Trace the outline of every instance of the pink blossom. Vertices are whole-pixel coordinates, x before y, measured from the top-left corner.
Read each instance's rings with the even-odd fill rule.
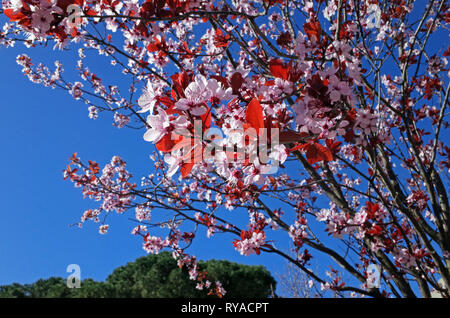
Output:
[[[179,116],[174,118],[170,116],[161,108],[156,115],[149,115],[147,118],[147,123],[150,127],[144,135],[144,140],[151,142],[156,143],[161,140],[163,136],[170,132],[176,132],[180,130],[183,131],[188,126],[188,122],[185,117]]]
[[[136,218],[138,221],[150,221],[151,217],[151,210],[150,208],[145,206],[140,205],[135,208],[135,212]]]
[[[115,114],[114,112],[114,118],[115,124],[118,128],[122,128],[126,126],[130,121],[130,117],[123,114],[120,114],[116,112]]]
[[[356,121],[355,126],[361,129],[361,130],[365,135],[369,135],[371,133],[376,132],[376,128],[377,118],[373,113],[368,110],[363,109],[359,109],[357,113]]]
[[[101,225],[99,228],[99,233],[102,234],[106,234],[109,228],[109,225],[103,224],[105,225]]]
[[[264,233],[261,233],[253,232],[251,238],[249,239],[247,238],[241,241],[236,241],[235,246],[236,250],[242,255],[243,255],[247,256],[251,254],[256,253],[256,250],[260,248],[265,242],[265,237]]]
[[[82,95],[82,89],[84,85],[83,84],[79,82],[75,82],[71,89],[70,88],[69,92],[75,99],[79,99]]]
[[[32,22],[34,27],[40,31],[40,32],[45,33],[50,29],[50,25],[53,20],[52,12],[48,9],[43,9],[45,10],[41,10],[35,11],[32,15]]]
[[[207,110],[205,106],[205,103],[212,99],[215,101],[229,100],[233,97],[231,88],[225,89],[223,87],[217,80],[213,79],[207,79],[203,75],[199,75],[195,77],[195,81],[189,84],[185,91],[186,98],[182,98],[175,104],[175,108],[182,110],[186,110],[190,112],[193,116],[200,116],[204,114]]]
[[[160,94],[159,90],[154,87],[150,81],[149,81],[144,91],[140,97],[138,101],[138,103],[141,108],[142,109],[137,112],[140,113],[144,113],[148,111],[151,115],[152,114],[156,103],[157,102],[157,98]]]
[[[94,106],[91,106],[88,108],[89,112],[89,118],[93,119],[97,119],[98,117],[98,108]]]
[[[145,238],[143,245],[143,249],[148,253],[157,254],[159,254],[160,250],[168,246],[168,241],[164,240],[159,237],[147,235]]]

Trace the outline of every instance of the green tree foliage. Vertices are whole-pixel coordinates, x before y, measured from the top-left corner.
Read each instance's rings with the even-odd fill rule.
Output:
[[[152,255],[140,258],[133,262],[129,263],[114,270],[112,274],[106,279],[106,283],[112,287],[113,297],[126,297],[137,298],[144,297],[155,298],[160,297],[164,298],[191,297],[201,297],[202,293],[199,293],[195,288],[195,282],[190,280],[188,274],[183,270],[179,269],[176,262],[169,253],[165,252],[158,255]]]
[[[105,282],[97,282],[91,279],[83,280],[80,288],[69,289],[66,285],[66,280],[62,278],[52,277],[48,279],[41,279],[34,283],[22,285],[15,283],[10,285],[0,286],[0,298],[21,298],[25,297],[38,298],[103,298],[107,297],[116,298],[195,298],[214,297],[207,295],[205,291],[200,291],[195,288],[196,282],[189,279],[189,273],[185,270],[178,267],[176,262],[167,251],[158,255],[151,255],[140,258],[116,269],[107,278]],[[221,260],[199,261],[199,268],[206,271],[211,281],[219,280],[227,292],[225,298],[265,298],[270,296],[275,288],[276,283],[269,271],[262,266],[249,266]]]
[[[228,261],[216,260],[212,260],[205,262],[200,262],[200,267],[206,271],[211,277],[221,282],[227,292],[227,297],[252,298],[264,298],[270,296],[275,289],[276,282],[267,269],[263,266],[246,266]]]
[[[16,283],[12,283],[14,284],[8,285],[0,286],[0,298],[20,298],[29,297],[30,295],[28,290],[27,285],[23,285]]]
[[[0,286],[0,298],[65,298],[73,296],[73,291],[66,286],[66,282],[64,279],[56,277],[52,277],[48,279],[41,279],[32,284],[28,284],[22,285],[15,283],[11,285]]]

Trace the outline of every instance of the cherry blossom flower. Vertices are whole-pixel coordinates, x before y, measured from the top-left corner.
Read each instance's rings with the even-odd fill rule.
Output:
[[[135,210],[136,219],[139,221],[150,221],[151,217],[151,210],[149,207],[138,205]]]
[[[109,228],[109,225],[103,224],[105,225],[101,225],[99,228],[99,233],[102,234],[106,234]]]
[[[91,106],[88,108],[89,112],[89,118],[93,119],[97,119],[98,117],[98,108],[94,106]]]
[[[329,84],[328,88],[330,92],[330,98],[332,103],[339,101],[340,101],[341,97],[346,97],[351,95],[352,93],[348,84],[339,80],[336,75],[333,75],[329,77]]]
[[[200,116],[206,113],[207,109],[204,104],[212,99],[218,102],[231,99],[233,97],[231,88],[225,89],[214,79],[207,80],[203,75],[198,75],[193,82],[188,85],[184,92],[186,97],[179,100],[175,103],[175,108],[182,110],[188,110],[191,115]]]
[[[177,154],[178,153],[171,153],[169,154],[165,154],[164,159],[164,160],[168,165],[167,176],[170,178],[177,172],[181,165],[183,160],[182,156]],[[182,150],[178,151],[181,152],[181,151]]]
[[[164,110],[160,109],[156,115],[149,115],[147,118],[147,123],[150,127],[144,135],[144,140],[151,142],[156,143],[161,140],[163,136],[169,133],[183,131],[188,126],[188,122],[185,117],[179,116],[174,118],[168,115]]]
[[[115,124],[118,128],[122,128],[126,126],[130,121],[130,120],[129,116],[124,115],[116,112],[114,115],[114,118]]]
[[[22,0],[10,0],[7,7],[15,12],[21,11],[20,10],[23,6]]]
[[[238,252],[242,255],[248,256],[254,253],[258,253],[257,250],[264,244],[265,240],[265,235],[263,232],[257,233],[258,232],[253,232],[250,238],[245,238],[244,240],[235,242],[235,247]]]
[[[138,100],[138,103],[141,108],[142,109],[137,112],[140,113],[150,112],[150,114],[153,114],[153,112],[155,105],[157,101],[157,97],[160,96],[160,91],[154,87],[150,81],[149,81],[144,91]]]
[[[159,254],[159,253],[163,248],[167,247],[169,243],[167,240],[163,240],[162,238],[154,236],[150,236],[147,232],[143,245],[143,249],[148,253],[155,254]]]
[[[209,92],[210,96],[210,100],[212,98],[217,100],[219,101],[223,101],[230,100],[234,98],[231,87],[224,89],[223,85],[219,83],[216,79],[209,79],[208,81],[207,88]]]
[[[376,129],[377,117],[372,113],[368,110],[363,109],[359,109],[357,113],[356,121],[355,126],[356,126],[361,129],[364,134],[368,135],[371,133],[376,131]]]
[[[75,99],[79,99],[82,95],[83,94],[82,89],[84,85],[83,84],[79,82],[75,82],[71,89],[70,88],[69,92]]]
[[[63,14],[64,13],[60,7],[56,6],[56,0],[47,1],[49,0],[40,0],[39,5],[37,6],[33,6],[33,12],[31,16],[34,29],[38,31],[40,34],[44,34],[50,30],[51,24],[54,20],[53,13]]]
[[[33,26],[40,31],[40,32],[45,33],[50,30],[50,25],[53,20],[53,18],[52,13],[50,9],[43,9],[45,10],[40,10],[36,11],[32,14],[32,18]]]

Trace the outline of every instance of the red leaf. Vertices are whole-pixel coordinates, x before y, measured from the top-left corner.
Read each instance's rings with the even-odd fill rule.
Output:
[[[56,5],[62,9],[62,10],[66,12],[67,11],[67,7],[72,4],[78,5],[79,7],[83,7],[83,5],[84,1],[76,0],[78,1],[68,0],[57,0]]]
[[[141,15],[146,16],[144,17],[149,17],[154,15],[155,13],[155,3],[154,5],[153,1],[149,1],[147,0],[146,2],[142,4],[141,9]]]
[[[168,115],[175,114],[180,114],[180,111],[179,110],[174,108],[174,105],[170,106],[166,111],[166,112]]]
[[[377,211],[379,210],[379,204],[373,204],[372,202],[368,201],[366,203],[366,209],[367,215],[369,219],[374,219]]]
[[[211,126],[211,109],[208,109],[206,113],[203,115],[201,117],[203,125],[203,130],[209,129]]]
[[[445,52],[443,54],[444,57],[449,56],[450,56],[450,45]]]
[[[192,162],[190,163],[183,163],[180,169],[181,174],[182,178],[183,178],[187,177],[190,173],[194,165],[194,163]]]
[[[158,50],[159,49],[157,43],[151,43],[147,46],[147,50],[150,52],[154,52]]]
[[[156,148],[161,151],[164,152],[170,152],[176,144],[182,140],[182,136],[179,136],[179,138],[175,140],[172,140],[172,135],[171,133],[167,133],[156,145]]]
[[[305,32],[311,40],[316,41],[316,42],[319,40],[321,32],[321,27],[319,21],[315,20],[304,24],[303,27]]]
[[[269,63],[269,69],[271,73],[274,77],[281,78],[287,81],[289,68],[281,61],[277,59],[272,59]]]
[[[4,14],[12,21],[19,21],[27,17],[25,15],[20,11],[19,11],[15,13],[13,9],[4,9]]]
[[[246,123],[256,130],[257,133],[259,133],[259,129],[264,127],[264,121],[262,108],[259,101],[255,98],[253,98],[251,102],[248,105],[246,110],[245,119]]]
[[[224,36],[222,31],[221,29],[217,29],[214,38],[214,45],[217,47],[225,47],[228,45],[228,41],[230,37],[231,36],[227,35]]]
[[[309,136],[307,133],[303,132],[299,133],[291,131],[283,131],[285,132],[281,132],[279,136],[279,143],[282,144],[286,144],[296,142],[300,142],[304,140],[306,138],[305,137]],[[295,146],[293,149],[296,148]]]
[[[171,12],[174,13],[175,13],[181,9],[182,7],[180,4],[180,2],[176,0],[167,0],[167,3],[169,7]]]
[[[169,108],[173,107],[175,103],[173,100],[168,97],[164,96],[162,96],[158,98],[158,101],[163,104]]]
[[[230,86],[227,79],[225,77],[217,75],[213,75],[209,78],[213,78],[215,79],[219,82],[226,88],[228,88]]]
[[[97,11],[90,9],[88,9],[87,15],[94,16],[98,15]]]
[[[244,80],[241,73],[239,72],[235,72],[232,76],[230,81],[233,92],[233,94],[237,94],[244,81]]]
[[[76,37],[78,35],[78,31],[77,28],[73,27],[75,28],[72,28],[70,34],[72,37]]]
[[[313,164],[322,161],[332,161],[333,157],[331,151],[327,148],[317,143],[313,143],[315,144],[308,144],[306,151],[306,157],[309,164]]]
[[[171,95],[173,99],[177,100],[179,97],[177,94],[177,90],[176,92],[173,88],[171,91]]]
[[[340,149],[340,145],[343,143],[339,141],[333,142],[333,140],[327,138],[326,143],[327,146],[333,154],[336,154]]]
[[[297,145],[290,149],[288,150],[292,152],[293,152],[297,150],[302,150],[308,147],[308,144],[297,144]]]
[[[188,74],[187,72],[183,71],[183,72],[172,75],[171,78],[173,82],[174,87],[176,91],[180,97],[184,97],[184,89],[188,86],[192,79],[192,74]]]
[[[283,32],[285,33],[281,33],[279,37],[277,38],[276,43],[281,46],[285,46],[291,43],[292,41],[291,34],[288,32]]]
[[[153,52],[160,51],[160,53],[165,53],[167,47],[166,42],[164,37],[163,36],[160,40],[158,37],[154,37],[152,42],[147,46],[147,50],[150,52]]]
[[[377,236],[382,233],[383,229],[378,225],[374,225],[368,232],[367,230],[367,233],[373,235],[373,236]]]
[[[345,141],[347,142],[351,142],[353,139],[355,135],[353,130],[349,129],[351,130],[347,130],[344,136],[343,136]]]

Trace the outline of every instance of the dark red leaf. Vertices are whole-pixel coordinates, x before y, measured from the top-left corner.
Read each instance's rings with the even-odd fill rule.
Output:
[[[244,79],[241,73],[239,72],[235,72],[232,76],[230,81],[233,92],[233,94],[237,94],[239,89],[240,89],[244,81]]]
[[[315,20],[304,24],[303,27],[305,32],[310,39],[317,42],[319,40],[321,32],[321,27],[319,21]]]
[[[282,144],[295,143],[299,142],[304,141],[305,138],[309,136],[310,135],[304,132],[299,133],[291,131],[283,131],[285,132],[281,132],[279,136],[279,143]]]
[[[340,149],[340,145],[343,143],[339,141],[334,142],[333,140],[327,138],[326,143],[327,146],[333,154],[336,154]]]
[[[327,148],[317,143],[313,143],[315,144],[308,144],[308,146],[306,149],[306,157],[309,164],[313,164],[322,161],[326,161],[326,162],[334,160],[331,151]]]

